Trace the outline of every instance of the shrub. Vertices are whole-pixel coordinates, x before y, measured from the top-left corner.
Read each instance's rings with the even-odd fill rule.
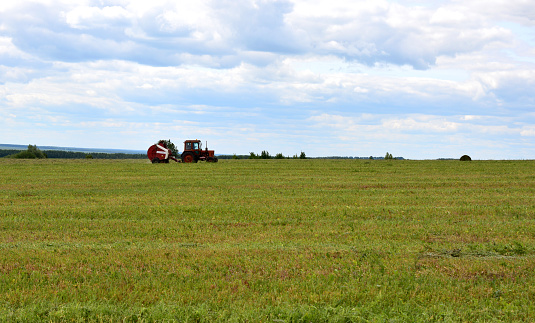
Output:
[[[460,159],[460,161],[471,161],[471,160],[470,156],[467,155],[463,155]]]
[[[28,145],[28,149],[26,151],[22,151],[13,155],[7,157],[22,159],[34,159],[39,158],[39,159],[48,157],[46,155],[34,145]]]

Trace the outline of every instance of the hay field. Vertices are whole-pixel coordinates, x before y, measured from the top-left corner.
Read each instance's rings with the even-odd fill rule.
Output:
[[[285,322],[326,322],[533,321],[535,311],[535,265],[535,161],[506,161],[314,160],[222,160],[218,163],[178,164],[151,164],[145,160],[0,160],[0,322],[212,322],[216,321]]]

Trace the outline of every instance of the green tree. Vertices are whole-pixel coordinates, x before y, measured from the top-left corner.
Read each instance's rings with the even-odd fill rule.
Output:
[[[250,152],[249,159],[258,159],[258,157],[254,152]]]
[[[28,145],[28,147],[26,151],[22,151],[13,155],[7,157],[25,159],[47,158],[46,154],[41,151],[36,145]]]
[[[282,153],[277,153],[275,157],[275,159],[284,159],[284,157]]]
[[[268,151],[263,150],[260,157],[262,159],[271,159],[271,157]]]
[[[387,152],[384,159],[389,160],[390,160],[394,159],[392,154],[391,154]]]
[[[35,155],[35,158],[46,158],[46,155],[35,145],[28,145],[28,152],[29,152],[34,155]]]
[[[302,159],[306,159],[307,158],[305,152],[301,152],[299,158]]]

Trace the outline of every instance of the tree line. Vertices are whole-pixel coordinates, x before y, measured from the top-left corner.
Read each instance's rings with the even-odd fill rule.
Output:
[[[21,158],[26,159],[47,158],[70,159],[143,159],[147,158],[145,154],[113,153],[91,153],[55,150],[45,150],[41,151],[36,145],[28,145],[28,150],[0,149],[0,158]],[[218,159],[306,159],[311,158],[306,156],[305,152],[301,152],[292,156],[284,156],[281,152],[273,156],[266,150],[264,150],[260,153],[251,152],[247,155],[218,155]],[[395,157],[391,154],[387,152],[384,157],[362,157],[340,156],[312,157],[316,159],[384,159],[388,160],[397,159],[405,159],[402,157]],[[162,140],[172,152],[176,157],[178,150],[174,144],[169,140]]]
[[[29,145],[27,150],[16,150],[4,149],[0,150],[0,158],[30,159],[52,158],[65,159],[142,159],[147,158],[145,154],[110,153],[90,153],[54,150],[40,150],[36,145]]]
[[[274,157],[268,151],[264,150],[262,152],[258,154],[250,151],[249,155],[239,155],[235,154],[231,155],[218,155],[219,160],[220,159],[307,159],[305,152],[302,152],[298,155],[296,154],[291,157],[289,156],[285,156],[281,153],[277,153]]]
[[[229,155],[218,155],[218,159],[359,159],[382,160],[403,160],[403,157],[395,157],[391,154],[387,152],[385,156],[376,157],[372,156],[366,157],[340,156],[313,157],[307,157],[303,151],[298,155],[289,156],[285,157],[282,153],[279,153],[274,156],[270,155],[270,152],[264,150],[259,154],[252,152],[248,155],[235,155],[237,154]]]
[[[290,158],[289,156],[285,157],[282,153],[278,153],[274,156],[271,156],[269,152],[265,150],[264,150],[259,154],[255,154],[254,152],[250,152],[248,159],[290,159]],[[307,158],[305,152],[301,152],[299,156],[296,154],[292,157],[291,158],[296,159],[305,159]]]

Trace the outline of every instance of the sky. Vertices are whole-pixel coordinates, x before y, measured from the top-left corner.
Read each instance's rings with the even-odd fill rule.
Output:
[[[200,139],[218,154],[280,153],[289,157],[304,152],[308,157],[343,156],[383,156],[387,153],[409,159],[458,158],[466,153],[473,159],[535,159],[535,7],[530,0],[446,0],[442,1],[390,0],[195,0],[109,0],[21,0],[0,2],[0,143],[11,144],[145,150],[160,139],[170,139],[180,150],[185,139]]]

